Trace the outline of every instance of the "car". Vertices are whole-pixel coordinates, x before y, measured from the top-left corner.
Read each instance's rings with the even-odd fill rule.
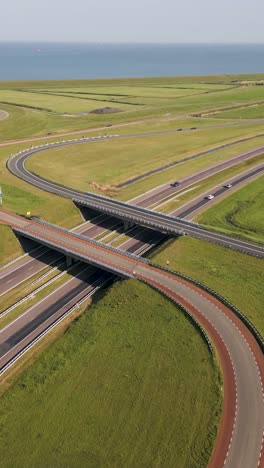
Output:
[[[198,128],[196,127],[191,127],[190,130],[196,130]]]
[[[180,185],[180,182],[178,181],[174,181],[176,182],[173,182],[169,185],[172,187],[176,187]]]
[[[226,189],[232,188],[232,184],[227,184],[223,186],[225,187],[223,188],[228,188]]]
[[[206,196],[205,199],[211,200],[214,199],[214,195],[210,194]]]
[[[183,131],[183,129],[182,128],[178,128],[177,132],[178,131]]]

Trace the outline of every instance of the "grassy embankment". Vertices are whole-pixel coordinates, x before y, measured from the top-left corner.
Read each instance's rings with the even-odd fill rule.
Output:
[[[260,242],[264,242],[264,178],[262,177],[250,183],[236,192],[210,208],[205,212],[199,215],[197,220],[199,223],[215,229],[215,228],[232,235],[232,234],[255,241]]]
[[[130,281],[116,285],[96,304],[55,344],[40,357],[33,367],[28,369],[25,373],[1,400],[1,453],[11,466],[35,466],[41,464],[57,466],[64,460],[71,466],[77,460],[80,466],[88,463],[109,465],[125,463],[129,466],[143,466],[157,461],[168,466],[205,466],[210,452],[215,434],[215,424],[219,415],[219,377],[216,369],[204,354],[205,348],[200,338],[182,315],[166,300],[144,286]],[[154,260],[164,265],[169,257],[171,268],[193,276],[222,293],[237,305],[263,333],[262,286],[263,279],[262,260],[246,257],[246,269],[244,255],[194,239],[182,238],[161,247],[153,256]],[[40,422],[45,417],[46,424],[41,426]],[[20,429],[25,426],[29,428],[26,432]],[[29,411],[24,411],[25,401]],[[189,345],[196,353],[189,352]]]
[[[75,276],[79,275],[81,272],[86,271],[88,276],[89,265],[83,264],[76,264],[73,268],[68,271],[64,270],[62,275],[59,276],[60,271],[53,271],[45,278],[39,281],[39,274],[27,280],[20,285],[3,296],[0,301],[0,312],[4,311],[21,299],[29,295],[26,301],[17,306],[6,314],[0,317],[0,330],[20,316],[25,312],[58,289],[66,283],[68,283],[75,279]],[[36,293],[32,294],[38,287],[44,285],[45,287]],[[53,279],[52,283],[48,285],[44,284],[51,279]]]
[[[170,260],[170,268],[188,275],[211,287],[234,303],[255,325],[264,336],[263,304],[263,280],[264,276],[263,267],[263,260],[256,258],[237,252],[200,240],[183,237],[175,241],[170,241],[159,249],[150,257],[155,261],[165,266],[168,259]]]
[[[242,136],[258,134],[260,129],[258,125],[250,125],[242,129],[238,128],[218,129],[215,136],[213,130],[200,130],[187,135],[183,133],[167,135],[160,135],[153,138],[147,137],[96,143],[82,146],[77,145],[60,151],[51,150],[41,156],[37,155],[33,158],[28,163],[34,170],[49,178],[51,173],[54,178],[63,183],[70,184],[69,177],[65,175],[71,173],[71,186],[95,190],[89,183],[94,180],[99,184],[107,182],[118,182],[129,179],[136,171],[140,173],[178,159],[185,157],[195,151],[204,148],[205,141],[208,148],[208,139],[214,147],[226,141],[234,141]],[[42,191],[12,176],[7,170],[5,164],[9,154],[16,151],[17,145],[0,149],[0,180],[4,196],[4,207],[23,214],[29,210],[36,215],[67,227],[72,227],[82,221],[80,215],[71,202]],[[128,199],[176,177],[183,177],[195,171],[233,155],[240,151],[262,144],[262,138],[258,138],[198,159],[173,168],[148,178],[114,193],[119,199]],[[0,252],[0,263],[5,263],[18,255],[22,250],[9,229],[0,226],[1,235]],[[148,157],[142,158],[142,150]],[[28,146],[24,143],[19,148]]]
[[[81,146],[75,145],[65,148],[55,148],[47,151],[40,156],[36,154],[27,161],[27,167],[34,172],[56,181],[86,191],[96,189],[94,184],[98,184],[103,192],[111,194],[121,199],[132,197],[154,187],[175,177],[184,177],[184,167],[192,168],[190,173],[245,150],[260,146],[264,141],[263,137],[239,144],[199,158],[183,165],[177,166],[118,191],[114,186],[144,173],[175,161],[180,161],[187,157],[203,150],[208,150],[226,143],[235,141],[248,136],[253,136],[262,132],[262,125],[250,125],[245,127],[239,127],[197,130],[189,133],[182,132],[162,135],[157,135],[98,142]]]
[[[179,114],[185,114],[207,110],[224,109],[237,104],[239,102],[241,106],[259,102],[263,99],[262,87],[256,85],[257,81],[262,79],[261,75],[255,75],[246,83],[242,76],[225,77],[161,78],[110,80],[94,80],[35,82],[0,82],[0,107],[10,113],[9,118],[1,122],[1,140],[15,139],[30,136],[37,136],[88,128],[104,125],[115,124],[154,117],[161,117],[168,113]],[[121,111],[113,114],[92,114],[88,112],[104,107],[110,107]]]
[[[0,444],[2,459],[7,460],[6,466],[72,465],[87,466],[87,461],[92,465],[114,465],[143,466],[156,463],[168,466],[206,466],[215,434],[220,405],[219,375],[213,362],[208,360],[208,353],[200,337],[183,316],[173,305],[146,287],[132,282],[125,282],[115,286],[100,302],[94,305],[66,335],[41,356],[37,363],[25,373],[1,400],[0,422],[1,426]],[[163,264],[170,258],[171,267],[196,277],[221,292],[238,305],[263,332],[261,285],[262,266],[259,260],[248,257],[245,270],[245,256],[199,241],[183,238],[160,250],[155,258]],[[20,203],[15,199],[10,199],[10,204]]]
[[[13,176],[6,168],[6,162],[11,152],[16,152],[17,145],[7,149],[5,148],[0,148],[0,185],[2,189],[3,197],[3,208],[25,215],[28,210],[50,221],[61,225],[65,227],[69,228],[81,223],[82,219],[76,207],[69,201],[40,190]],[[19,243],[10,229],[4,226],[0,225],[0,265],[6,263],[21,254],[22,250]]]
[[[198,333],[184,316],[172,303],[139,282],[129,281],[117,284],[109,290],[99,302],[94,304],[64,336],[43,353],[33,367],[28,369],[1,399],[0,410],[1,433],[0,438],[1,458],[6,467],[25,466],[99,466],[165,466],[178,467],[187,466],[204,467],[208,462],[216,432],[221,403],[219,374],[215,363],[209,356],[206,346]]]
[[[242,108],[217,113],[213,115],[214,118],[229,119],[259,119],[259,118],[263,119],[264,117],[264,105],[262,104],[256,104],[246,108],[240,107]],[[263,95],[264,93],[264,88],[263,90]]]

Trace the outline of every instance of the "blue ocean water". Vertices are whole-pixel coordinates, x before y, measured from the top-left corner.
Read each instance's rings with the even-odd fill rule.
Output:
[[[252,45],[227,45],[155,44],[92,44],[60,43],[16,43],[0,42],[0,80],[49,79],[134,77],[157,76],[196,75],[246,73],[259,73],[264,72],[264,44]]]

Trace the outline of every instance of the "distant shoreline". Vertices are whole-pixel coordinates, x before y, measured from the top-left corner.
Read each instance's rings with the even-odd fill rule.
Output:
[[[248,74],[264,72],[264,44],[193,44],[189,43],[181,44],[122,43],[93,43],[30,42],[18,42],[1,41],[0,46],[0,59],[1,63],[0,80],[40,80],[132,78],[171,76],[197,76],[235,74]]]

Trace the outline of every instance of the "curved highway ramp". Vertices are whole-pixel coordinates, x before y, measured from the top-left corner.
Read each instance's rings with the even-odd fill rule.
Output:
[[[94,264],[125,277],[134,277],[157,289],[187,310],[191,316],[195,318],[206,331],[214,345],[220,361],[224,378],[224,405],[221,424],[213,454],[210,463],[211,468],[225,467],[232,468],[254,468],[263,465],[264,396],[263,391],[264,368],[263,354],[258,344],[246,326],[222,303],[214,297],[183,278],[179,278],[171,272],[162,270],[145,260],[99,243],[48,224],[14,215],[3,210],[0,213],[0,222],[8,225],[21,234],[27,236],[77,258],[82,258],[85,262]],[[32,330],[32,318],[29,311],[22,315],[15,321],[0,331],[0,365],[2,369],[23,347],[23,341],[27,326],[29,331],[28,339]]]

